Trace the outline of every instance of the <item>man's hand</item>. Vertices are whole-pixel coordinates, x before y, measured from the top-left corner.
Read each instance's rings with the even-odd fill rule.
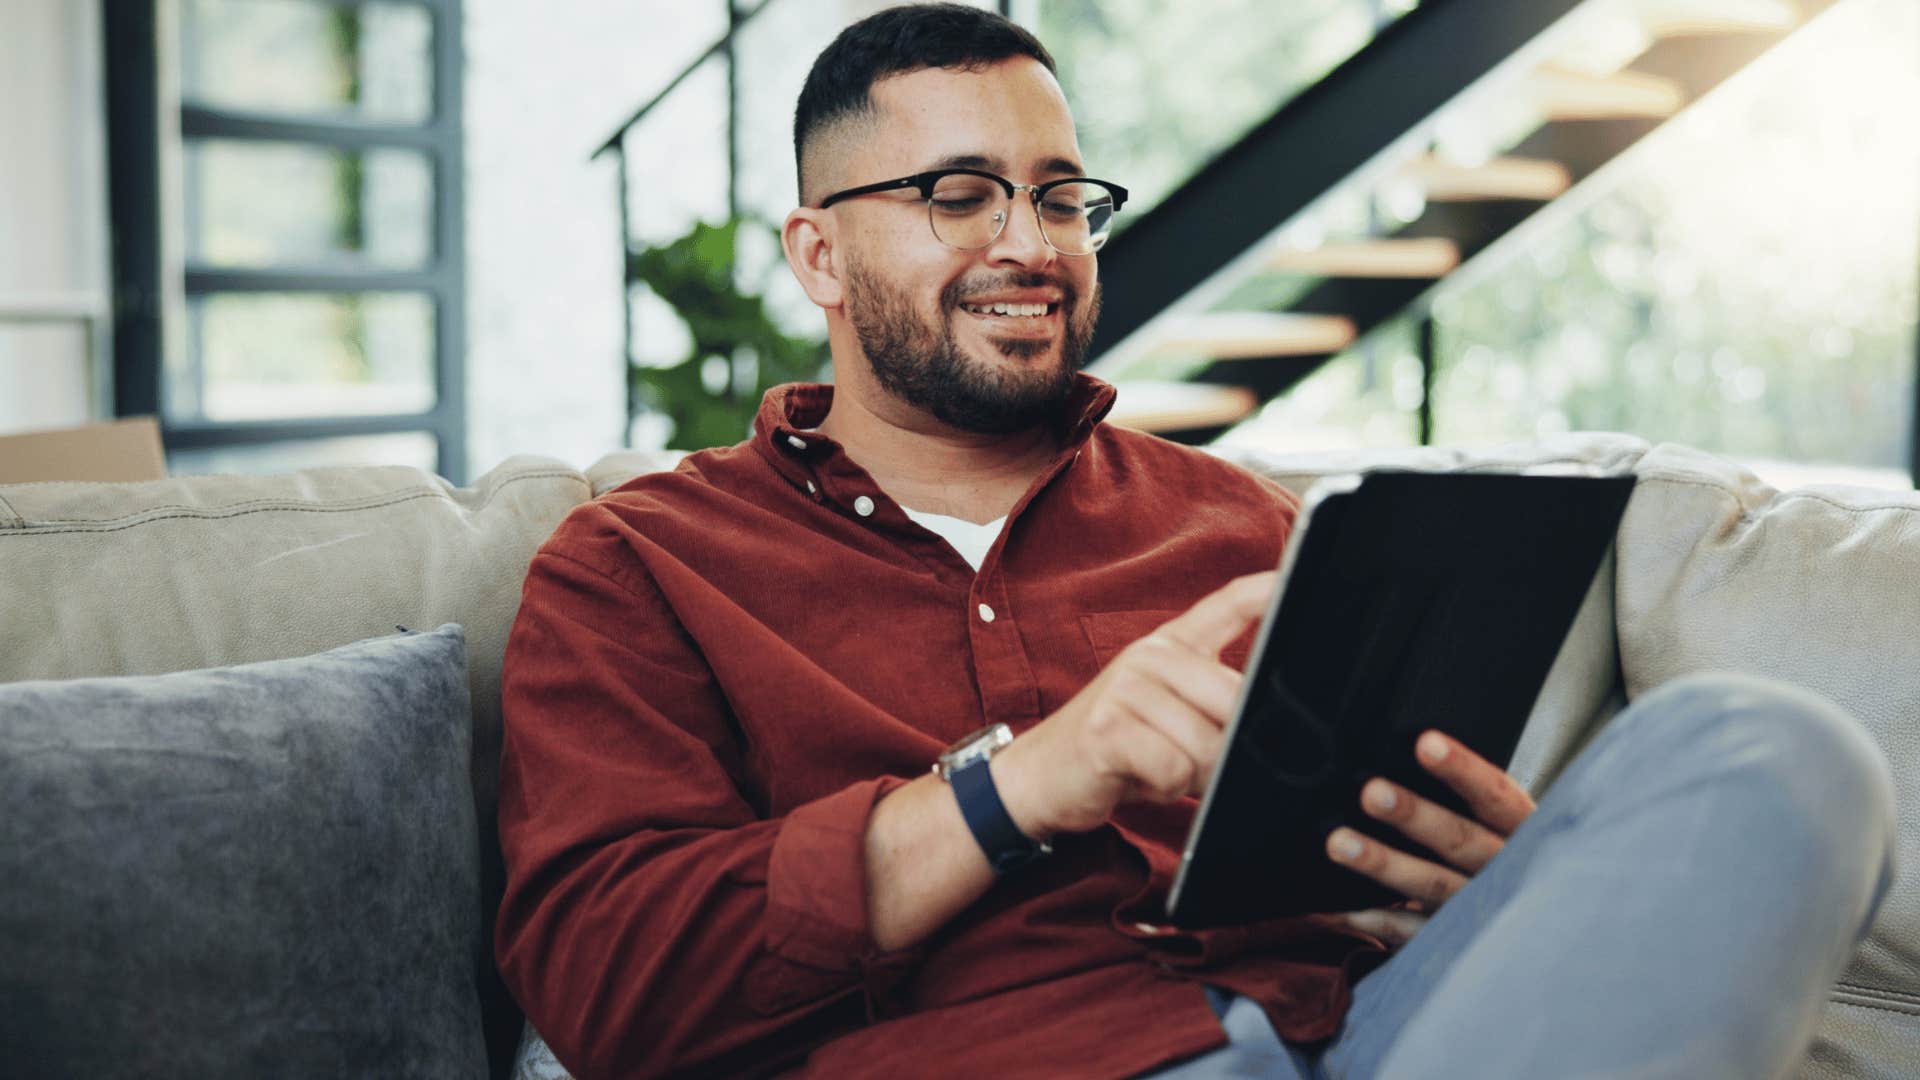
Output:
[[[1218,653],[1262,615],[1277,585],[1277,573],[1238,578],[1128,647],[1073,699],[990,759],[991,774],[1002,801],[1017,827],[1033,838],[1091,830],[1106,822],[1117,804],[1132,799],[1169,800],[1204,789],[1218,756],[1243,675],[1219,662]],[[973,839],[948,784],[926,774],[881,798],[869,819],[865,845],[870,932],[877,947],[891,952],[923,941],[985,893],[995,881],[993,870]]]
[[[1464,798],[1475,817],[1468,819],[1382,778],[1371,779],[1362,789],[1361,806],[1369,816],[1389,824],[1446,860],[1441,865],[1404,853],[1345,827],[1334,830],[1326,840],[1329,857],[1411,898],[1403,907],[1346,914],[1348,924],[1398,946],[1424,923],[1425,915],[1453,896],[1504,847],[1506,840],[1536,808],[1530,795],[1504,772],[1457,741],[1437,731],[1427,731],[1416,742],[1416,757],[1425,768]]]
[[[992,762],[993,772],[1007,810],[1021,830],[1034,837],[1091,830],[1106,822],[1119,804],[1136,800],[1165,802],[1204,791],[1223,746],[1224,732],[1244,676],[1220,661],[1219,653],[1265,613],[1279,576],[1269,572],[1237,578],[1122,651],[1094,680],[1061,709],[1018,738]]]

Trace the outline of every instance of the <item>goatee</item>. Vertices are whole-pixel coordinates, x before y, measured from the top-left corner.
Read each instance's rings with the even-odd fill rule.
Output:
[[[937,325],[916,314],[910,298],[856,265],[849,269],[846,313],[879,384],[890,394],[958,430],[984,434],[1004,434],[1031,429],[1056,419],[1071,393],[1097,318],[1100,296],[1097,284],[1082,312],[1075,288],[1044,274],[1016,274],[987,281],[960,279],[942,291]],[[1066,315],[1058,363],[1042,368],[994,364],[967,357],[956,338],[953,320],[968,297],[1021,288],[1053,288],[1062,292],[1061,309]],[[1000,339],[991,345],[1010,360],[1027,361],[1055,347],[1054,340]]]

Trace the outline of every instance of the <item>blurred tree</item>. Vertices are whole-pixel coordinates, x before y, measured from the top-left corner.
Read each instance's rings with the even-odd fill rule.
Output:
[[[1849,0],[1640,144],[1599,177],[1581,208],[1490,254],[1495,265],[1466,284],[1442,285],[1436,304],[1441,368],[1435,402],[1439,442],[1505,441],[1571,429],[1624,431],[1750,458],[1905,469],[1914,402],[1915,322],[1920,293],[1913,238],[1920,233],[1920,129],[1911,124],[1911,102],[1920,98],[1920,9],[1909,0]]]
[[[1569,429],[1623,431],[1745,457],[1905,468],[1914,406],[1915,317],[1920,297],[1913,238],[1920,233],[1920,128],[1911,123],[1912,102],[1920,99],[1920,7],[1911,0],[1847,0],[1594,177],[1580,196],[1482,257],[1485,263],[1433,293],[1441,365],[1434,394],[1437,442],[1466,443],[1529,439]],[[1122,227],[1371,38],[1376,19],[1414,6],[1404,0],[1308,0],[1279,7],[1250,0],[1043,0],[1032,24],[1057,58],[1089,168],[1135,190]],[[1379,445],[1414,438],[1418,374],[1398,319],[1363,342],[1383,350],[1388,378],[1367,378],[1363,346],[1337,358],[1232,436],[1278,446]],[[1282,309],[1304,282],[1275,276],[1248,281],[1222,305]],[[1194,357],[1164,356],[1141,361],[1135,377],[1181,377],[1199,365]]]

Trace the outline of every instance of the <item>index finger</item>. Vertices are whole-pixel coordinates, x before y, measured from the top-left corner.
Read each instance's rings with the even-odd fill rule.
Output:
[[[1482,823],[1504,835],[1510,835],[1535,809],[1534,801],[1525,789],[1503,771],[1458,741],[1434,729],[1421,734],[1416,744],[1416,756],[1423,766],[1461,796]]]
[[[1278,584],[1278,571],[1268,571],[1239,577],[1204,597],[1186,611],[1156,629],[1152,634],[1170,638],[1195,651],[1214,657],[1243,633],[1248,625],[1262,618]]]

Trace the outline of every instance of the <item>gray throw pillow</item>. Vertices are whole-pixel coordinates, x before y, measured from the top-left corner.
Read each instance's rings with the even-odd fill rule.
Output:
[[[406,633],[349,645],[311,657],[164,675],[0,684],[0,1041],[7,1075],[116,1077],[486,1076],[475,979],[482,947],[477,842],[468,768],[470,726],[463,629],[451,623],[430,633]]]

